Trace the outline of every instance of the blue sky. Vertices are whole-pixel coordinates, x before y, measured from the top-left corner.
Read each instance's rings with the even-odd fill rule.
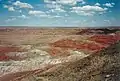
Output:
[[[116,26],[120,26],[120,0],[0,0],[0,26],[38,26],[43,27],[41,26],[51,27],[55,26],[60,27],[91,27]]]

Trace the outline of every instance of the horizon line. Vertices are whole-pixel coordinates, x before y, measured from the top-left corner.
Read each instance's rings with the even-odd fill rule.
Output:
[[[78,27],[80,26],[0,26],[0,28],[120,28],[120,26],[95,26],[97,27],[90,26],[80,27],[82,26]]]

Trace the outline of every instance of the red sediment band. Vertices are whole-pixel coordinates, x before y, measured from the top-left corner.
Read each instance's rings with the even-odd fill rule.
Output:
[[[90,39],[88,40],[94,41],[101,44],[105,44],[108,45],[113,44],[118,41],[120,40],[120,35],[97,35],[90,37]]]
[[[15,60],[20,58],[15,56],[11,57],[6,55],[7,53],[12,52],[23,52],[23,50],[18,47],[6,46],[0,46],[0,61],[7,61],[12,59]]]
[[[6,61],[10,59],[9,56],[7,56],[3,54],[4,55],[0,55],[0,61]]]
[[[89,42],[84,42],[72,40],[66,39],[62,39],[64,40],[60,40],[53,43],[52,46],[56,47],[67,48],[71,48],[82,49],[86,49],[92,51],[96,50],[100,50],[105,47],[91,42],[87,43]]]
[[[15,47],[9,46],[11,47],[7,46],[9,47],[5,46],[0,46],[0,54],[12,52],[18,52],[22,51],[22,49],[21,51],[19,47]]]

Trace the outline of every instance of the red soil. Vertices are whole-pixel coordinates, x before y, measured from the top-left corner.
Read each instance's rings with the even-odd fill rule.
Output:
[[[22,58],[18,56],[8,56],[4,54],[0,55],[0,61],[4,61],[15,60],[21,60],[26,58]]]
[[[92,36],[89,40],[94,41],[98,43],[110,45],[108,44],[114,44],[115,42],[120,40],[120,35],[94,35],[96,36]]]
[[[3,54],[4,55],[0,55],[0,61],[6,61],[10,59],[9,57]]]
[[[87,43],[83,42],[85,43],[81,42],[72,40],[64,39],[63,40],[59,40],[59,41],[53,43],[52,45],[55,47],[67,48],[71,48],[82,49],[86,49],[90,51],[93,51],[97,50],[98,51],[102,49],[103,47],[104,49],[104,46],[100,46],[100,45],[94,43],[90,43],[86,42]]]
[[[15,47],[9,46],[11,47],[0,46],[0,54],[2,54],[12,52],[20,52],[21,51],[19,47]]]
[[[7,61],[11,59],[14,60],[19,60],[19,57],[14,56],[14,57],[7,56],[6,54],[10,52],[22,52],[24,50],[22,50],[18,47],[11,47],[13,46],[9,47],[5,46],[0,46],[0,61]]]

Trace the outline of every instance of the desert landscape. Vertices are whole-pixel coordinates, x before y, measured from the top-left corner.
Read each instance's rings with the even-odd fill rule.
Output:
[[[33,28],[11,28],[13,27],[5,28],[0,27],[0,81],[120,81],[120,32],[120,28],[89,28]]]

